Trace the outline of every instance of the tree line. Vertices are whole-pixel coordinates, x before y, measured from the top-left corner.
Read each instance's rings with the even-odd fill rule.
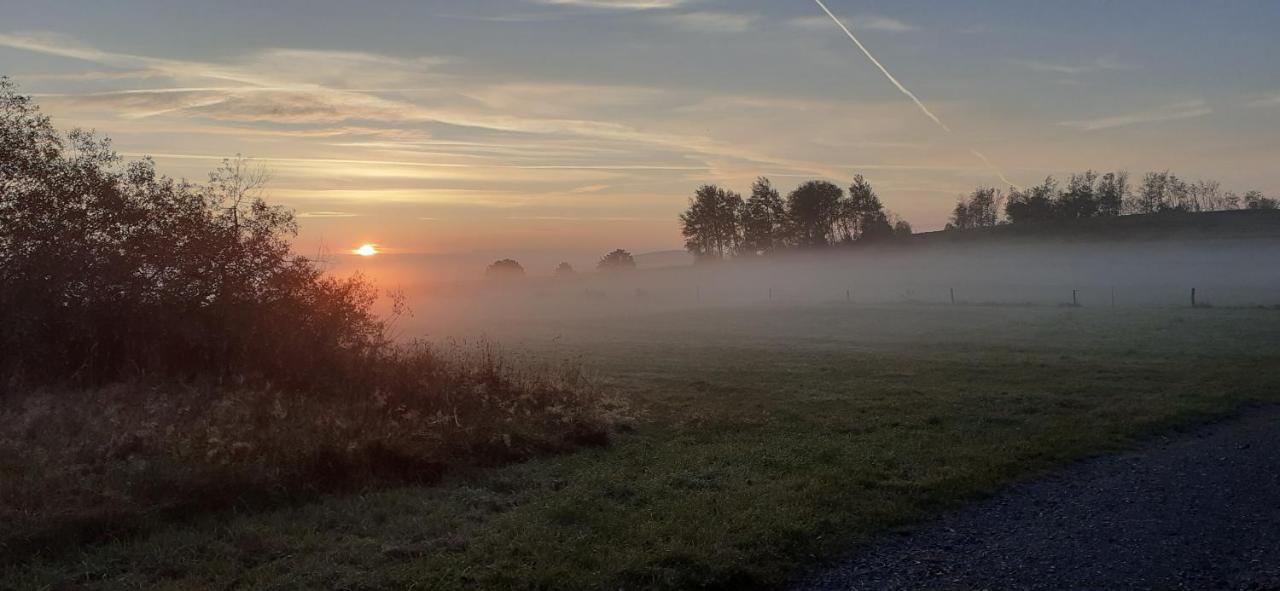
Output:
[[[1223,190],[1220,183],[1210,180],[1187,181],[1168,171],[1146,173],[1135,186],[1125,171],[1102,173],[1089,170],[1082,173],[1070,174],[1064,184],[1051,175],[1036,186],[1025,188],[1009,188],[1007,192],[993,187],[980,187],[958,201],[951,215],[947,229],[966,229],[994,226],[1003,223],[1048,223],[1100,217],[1177,212],[1197,212],[1245,209],[1277,209],[1280,203],[1257,190],[1248,191],[1242,195]]]
[[[699,261],[763,255],[789,248],[816,248],[886,240],[912,234],[910,225],[885,209],[870,182],[861,175],[856,175],[847,190],[827,181],[807,181],[783,198],[766,177],[759,177],[752,186],[751,195],[745,199],[738,193],[713,185],[704,185],[697,190],[679,219],[687,250]]]
[[[679,218],[686,249],[699,261],[762,255],[793,248],[818,248],[889,240],[913,234],[910,224],[886,210],[870,182],[858,174],[846,190],[828,181],[806,181],[783,198],[766,177],[757,178],[748,197],[715,185],[704,185],[697,189]],[[961,230],[1006,224],[1062,222],[1097,217],[1155,213],[1279,209],[1280,201],[1254,189],[1242,194],[1224,190],[1219,182],[1210,180],[1187,181],[1168,171],[1148,172],[1135,185],[1126,171],[1100,173],[1092,170],[1069,175],[1064,183],[1050,175],[1042,183],[1028,188],[980,186],[957,201],[945,229]]]

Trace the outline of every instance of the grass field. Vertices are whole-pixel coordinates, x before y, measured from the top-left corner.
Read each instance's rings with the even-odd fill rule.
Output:
[[[1116,449],[1280,399],[1280,311],[1236,309],[1094,309],[940,306],[833,306],[763,307],[678,312],[622,318],[508,325],[489,334],[537,356],[579,357],[605,381],[631,399],[636,424],[607,447],[501,467],[457,471],[438,486],[373,491],[268,511],[199,516],[157,531],[5,567],[0,588],[567,589],[772,587],[876,534],[895,530],[1071,460]]]

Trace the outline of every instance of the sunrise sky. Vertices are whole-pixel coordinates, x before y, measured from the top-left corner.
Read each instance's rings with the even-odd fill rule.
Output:
[[[241,153],[264,161],[273,172],[271,198],[300,212],[300,249],[351,249],[370,242],[391,253],[578,251],[597,254],[619,246],[637,252],[681,248],[676,216],[699,183],[722,183],[745,193],[755,175],[768,175],[785,191],[806,178],[825,178],[846,185],[855,172],[868,176],[888,206],[921,230],[941,227],[958,193],[1000,180],[971,150],[979,150],[1013,182],[1023,184],[1085,168],[1171,169],[1188,178],[1215,178],[1229,189],[1280,193],[1280,4],[1270,1],[956,2],[825,0],[883,65],[953,131],[943,131],[885,77],[811,0],[203,1],[144,0],[109,2],[0,0],[0,73],[10,76],[64,127],[85,126],[109,134],[125,156],[152,155],[166,173],[200,180],[222,157]]]

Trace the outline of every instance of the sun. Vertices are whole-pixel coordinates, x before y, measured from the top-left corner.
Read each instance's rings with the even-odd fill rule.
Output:
[[[354,254],[366,257],[372,256],[379,253],[379,252],[375,245],[371,244],[364,244],[353,250]]]

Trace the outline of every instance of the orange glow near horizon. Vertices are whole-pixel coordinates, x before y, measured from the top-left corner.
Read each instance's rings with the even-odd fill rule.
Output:
[[[353,250],[353,253],[365,257],[369,257],[377,254],[380,252],[374,244],[364,244]]]

